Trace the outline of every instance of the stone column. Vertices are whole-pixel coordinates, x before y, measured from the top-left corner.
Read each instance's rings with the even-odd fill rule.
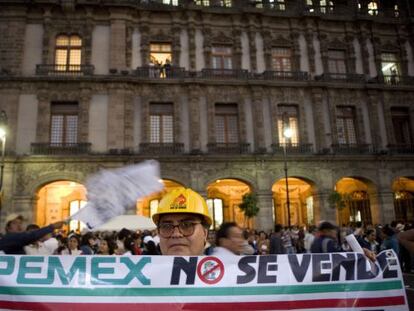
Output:
[[[111,12],[110,38],[110,53],[109,68],[112,68],[122,70],[127,68],[126,59],[126,27],[125,16],[122,12],[118,11],[119,12],[113,11],[115,12]]]
[[[250,54],[250,58],[251,72],[256,73],[257,71],[257,57],[256,36],[255,26],[251,23],[253,22],[251,20],[249,26],[248,30],[249,50]]]
[[[263,92],[262,88],[254,87],[252,90],[252,108],[254,119],[254,144],[256,147],[255,151],[259,153],[266,152],[266,148],[264,140],[264,127],[263,104],[263,100],[262,96]]]
[[[50,99],[48,95],[48,90],[43,90],[37,95],[38,103],[37,125],[36,136],[36,142],[41,143],[49,142],[50,122],[51,116],[50,118],[51,110]]]
[[[370,121],[370,127],[373,146],[377,148],[380,148],[384,146],[384,139],[381,135],[380,124],[381,121],[378,109],[379,100],[377,91],[373,90],[369,90],[368,93],[367,97],[368,101],[368,108],[370,115],[369,117]]]
[[[264,230],[266,231],[274,229],[273,214],[273,198],[271,190],[269,191],[258,191],[257,196],[257,202],[260,209],[258,215],[255,220],[256,223],[255,227],[259,230]]]
[[[107,143],[108,149],[120,149],[124,148],[124,139],[125,105],[124,101],[125,99],[125,95],[124,90],[116,89],[114,88],[109,90],[108,120],[107,119],[108,124]]]
[[[323,120],[320,116],[327,112],[324,111],[322,97],[323,99],[323,94],[321,89],[313,89],[312,92],[313,111],[313,115],[315,134],[315,151],[318,152],[323,148],[325,148],[325,128]]]
[[[336,209],[331,207],[328,200],[329,196],[329,191],[327,190],[323,190],[313,195],[314,201],[314,213],[315,223],[317,223],[322,220],[330,221],[336,223],[337,223],[337,214]]]
[[[36,219],[35,214],[32,213],[35,209],[36,199],[31,195],[25,195],[23,196],[15,196],[13,199],[12,203],[12,207],[7,210],[7,213],[4,213],[2,220],[4,223],[5,218],[8,214],[13,213],[21,214],[24,218],[27,223],[34,223]],[[4,225],[3,223],[1,228],[4,228],[5,223]]]
[[[200,131],[200,87],[191,85],[189,89],[189,114],[190,130],[191,128],[190,135],[190,152],[196,154],[201,152]]]
[[[393,192],[388,189],[382,189],[377,193],[370,193],[369,195],[371,212],[372,216],[372,220],[374,224],[379,223],[386,224],[384,223],[389,223],[395,219],[394,200],[394,196]]]

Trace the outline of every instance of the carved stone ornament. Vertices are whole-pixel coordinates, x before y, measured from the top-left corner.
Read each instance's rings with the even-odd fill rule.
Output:
[[[347,44],[342,41],[341,41],[337,38],[336,38],[328,43],[328,48],[333,49],[339,49],[346,50],[347,48]]]
[[[172,36],[170,34],[166,34],[163,29],[159,29],[157,33],[153,34],[151,34],[151,41],[156,42],[172,42],[173,40]]]
[[[223,32],[220,32],[220,33],[213,35],[212,39],[211,40],[212,44],[233,44],[233,38],[225,35]]]
[[[276,46],[291,47],[292,45],[292,41],[286,38],[281,35],[280,34],[277,38],[272,40],[271,42],[272,46]]]

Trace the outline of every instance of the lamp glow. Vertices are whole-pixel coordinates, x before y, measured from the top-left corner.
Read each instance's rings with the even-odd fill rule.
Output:
[[[293,136],[293,132],[291,128],[288,127],[287,129],[286,127],[283,133],[284,137],[289,139],[290,138]]]

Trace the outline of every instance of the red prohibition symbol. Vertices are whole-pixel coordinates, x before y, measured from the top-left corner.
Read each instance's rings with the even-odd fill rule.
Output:
[[[199,263],[197,267],[197,274],[200,280],[205,283],[208,284],[215,284],[217,283],[223,278],[224,274],[224,265],[218,258],[210,256],[202,259]]]

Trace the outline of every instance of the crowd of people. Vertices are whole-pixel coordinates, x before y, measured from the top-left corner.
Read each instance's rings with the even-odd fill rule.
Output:
[[[346,226],[338,227],[329,222],[321,222],[318,227],[314,226],[305,227],[293,226],[289,228],[276,225],[271,232],[252,230],[243,230],[234,223],[224,223],[217,231],[209,230],[204,246],[204,254],[213,254],[217,255],[229,252],[238,255],[253,255],[342,252],[352,251],[346,241],[345,236],[353,233],[362,247],[376,254],[383,250],[392,249],[399,256],[402,269],[406,272],[410,272],[414,266],[414,257],[410,256],[410,252],[398,241],[397,234],[411,229],[411,225],[394,222],[389,225],[364,226],[361,222]],[[58,223],[42,228],[30,223],[24,230],[23,225],[23,218],[19,215],[13,214],[8,217],[6,225],[7,235],[0,240],[0,249],[8,254],[49,255],[161,255],[160,242],[160,237],[157,230],[134,231],[123,229],[117,232],[86,232],[82,234],[75,232],[64,233],[61,229],[64,223]]]

